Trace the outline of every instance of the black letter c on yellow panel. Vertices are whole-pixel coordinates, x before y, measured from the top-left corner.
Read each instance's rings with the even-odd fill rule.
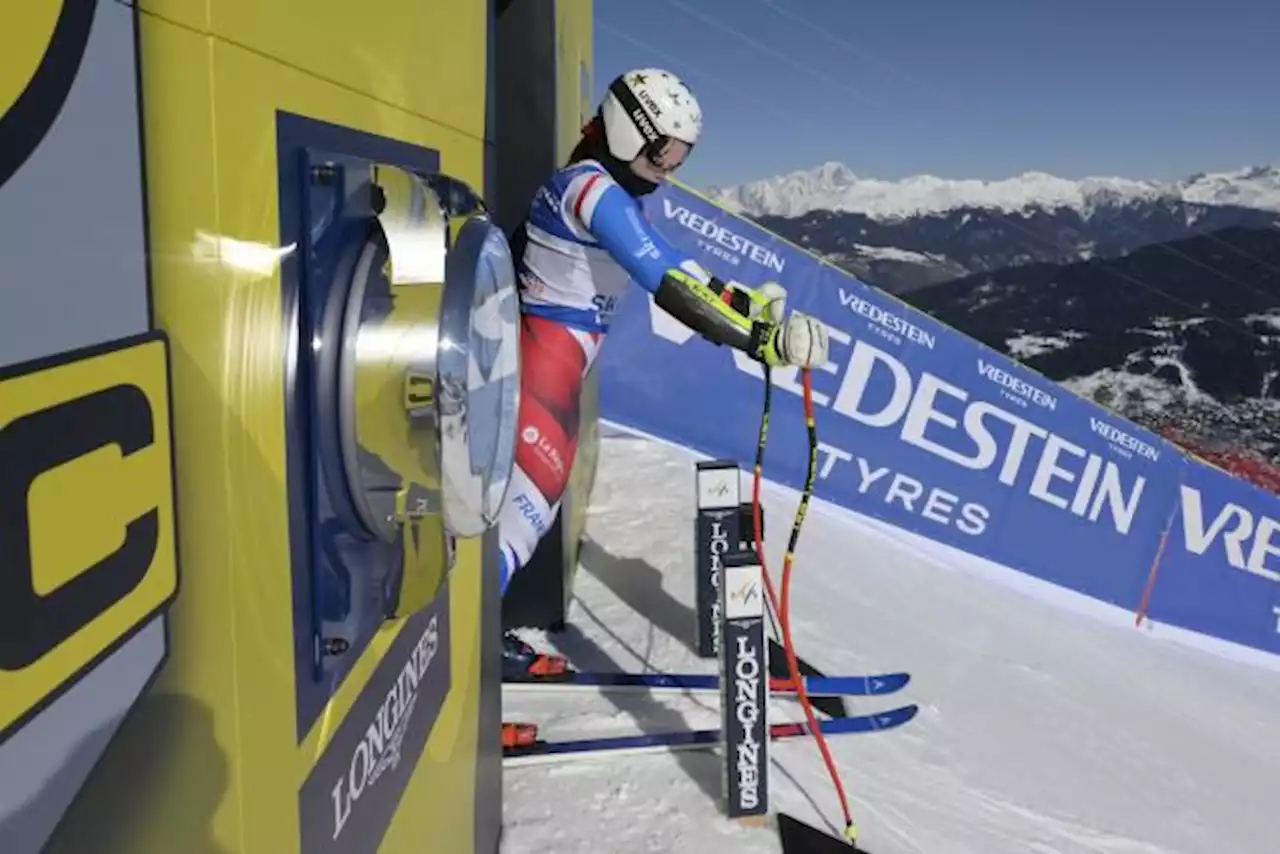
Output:
[[[106,446],[116,445],[125,458],[155,443],[155,427],[151,406],[145,393],[137,385],[119,384],[19,417],[0,430],[0,552],[10,565],[0,572],[0,669],[17,670],[29,666],[130,593],[144,580],[156,555],[159,532],[159,507],[152,507],[126,524],[121,546],[45,596],[36,590],[27,499],[32,485],[40,475]],[[67,507],[67,519],[85,508]],[[68,525],[67,536],[74,536],[73,527]]]

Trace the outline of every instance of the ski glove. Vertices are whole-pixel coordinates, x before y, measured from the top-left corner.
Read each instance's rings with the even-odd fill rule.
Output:
[[[756,348],[753,354],[758,360],[773,366],[789,365],[803,367],[819,366],[826,363],[829,350],[826,328],[820,321],[795,312],[784,321],[787,290],[777,282],[767,282],[755,290],[736,282],[729,282],[725,288],[731,293],[731,304],[753,321],[757,328],[753,340]]]
[[[753,330],[753,357],[771,366],[793,366],[808,368],[823,366],[828,360],[829,348],[827,330],[820,321],[794,311],[783,323],[757,321]]]
[[[795,313],[784,321],[786,290],[776,283],[768,283],[756,289],[710,277],[693,262],[687,262],[682,268],[668,270],[654,294],[655,304],[715,344],[726,345],[742,350],[755,360],[774,366],[794,365],[808,367],[825,364],[828,350],[826,329],[818,320]]]
[[[724,288],[730,293],[730,306],[753,321],[763,317],[772,324],[780,324],[783,319],[787,294],[786,288],[775,282],[767,282],[755,290],[737,282],[729,281]]]

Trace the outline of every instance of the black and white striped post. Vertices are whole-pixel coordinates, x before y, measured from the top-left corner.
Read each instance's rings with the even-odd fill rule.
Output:
[[[721,632],[720,677],[722,720],[723,789],[727,816],[736,820],[767,816],[769,809],[769,680],[767,635],[765,626],[766,598],[762,567],[752,550],[739,550],[727,554],[723,562],[720,591],[722,621]]]
[[[722,714],[721,741],[723,763],[722,784],[725,812],[730,818],[747,820],[767,815],[769,809],[768,754],[769,641],[766,626],[766,594],[762,568],[755,553],[751,505],[742,503],[740,466],[732,460],[710,460],[696,463],[697,511],[695,538],[695,602],[698,655],[705,658],[718,657]]]
[[[695,579],[696,653],[703,658],[715,658],[720,651],[721,611],[720,580],[726,555],[741,551],[741,494],[739,465],[731,460],[713,460],[696,462],[696,487],[697,505],[695,529]]]

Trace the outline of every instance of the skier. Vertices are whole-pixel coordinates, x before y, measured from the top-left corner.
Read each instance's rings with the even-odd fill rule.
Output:
[[[774,282],[755,290],[716,278],[667,243],[647,221],[640,201],[686,161],[700,134],[702,117],[697,99],[677,76],[659,68],[628,71],[614,80],[567,162],[538,189],[524,223],[513,237],[521,299],[521,394],[514,475],[499,521],[503,588],[529,558],[557,515],[576,450],[582,384],[608,330],[611,316],[631,279],[651,293],[658,306],[713,343],[737,348],[763,364],[807,366],[826,363],[827,333],[819,321],[795,313],[784,319],[786,290]],[[511,632],[504,634],[504,678],[562,673],[567,667],[563,657],[539,653]]]

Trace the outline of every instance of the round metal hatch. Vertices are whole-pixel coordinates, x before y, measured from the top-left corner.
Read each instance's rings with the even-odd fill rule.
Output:
[[[512,255],[504,234],[488,217],[477,213],[464,220],[446,259],[445,288],[440,310],[437,369],[438,379],[436,407],[442,450],[442,487],[448,528],[461,536],[477,535],[495,525],[511,479],[519,403],[519,345],[518,300]]]
[[[519,399],[518,304],[512,255],[502,232],[482,213],[457,213],[457,181],[445,181],[443,187],[404,170],[379,165],[375,182],[385,201],[353,265],[342,327],[337,383],[339,442],[348,491],[360,522],[375,538],[394,541],[405,524],[442,523],[451,536],[476,537],[494,525],[511,477]]]
[[[405,371],[434,366],[436,347],[435,311],[427,283],[418,284],[416,293],[403,287],[394,288],[389,278],[390,252],[384,233],[375,227],[361,248],[353,271],[344,320],[338,379],[338,411],[341,454],[350,496],[362,525],[374,536],[389,541],[395,540],[406,505],[424,514],[438,509],[438,483],[437,444],[429,431],[413,431],[400,399]],[[413,493],[409,502],[402,491]]]

